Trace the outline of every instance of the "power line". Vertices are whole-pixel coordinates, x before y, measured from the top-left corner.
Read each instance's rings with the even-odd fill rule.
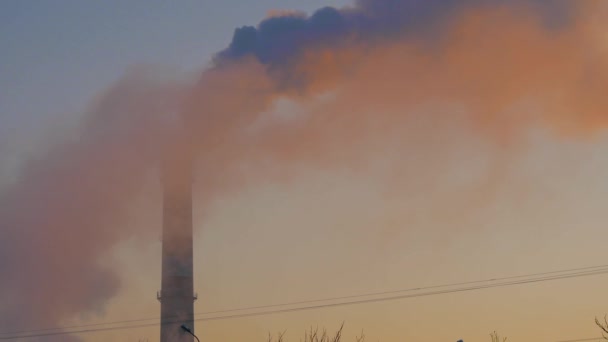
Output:
[[[463,292],[492,288],[543,282],[554,280],[573,278],[593,275],[606,274],[608,270],[594,272],[588,272],[576,274],[525,280],[513,282],[508,282],[478,286],[452,289],[407,295],[377,298],[353,301],[324,304],[309,306],[274,310],[268,311],[229,315],[195,319],[195,321],[210,321],[215,320],[239,318],[280,313],[311,310],[324,308],[355,305],[395,300],[410,298],[431,296],[436,295],[452,293]]]
[[[608,273],[608,269],[604,269],[597,267],[588,267],[573,270],[577,272],[571,272],[563,274],[555,274],[561,271],[540,273],[536,274],[545,276],[533,278],[510,281],[504,281],[496,283],[450,289],[430,291],[421,293],[376,298],[347,301],[289,308],[253,312],[229,315],[223,315],[200,318],[195,319],[195,321],[209,321],[240,318],[265,315],[319,309],[324,308],[353,305],[402,299],[437,295],[451,293],[472,291],[490,288],[536,283],[564,279],[604,274]],[[106,331],[132,329],[146,327],[158,326],[160,323],[149,323],[145,324],[128,325],[119,327],[110,327],[93,329],[69,330],[36,334],[30,334],[35,331],[24,332],[19,335],[0,337],[0,340],[9,340],[13,339],[72,334],[77,334]],[[440,287],[446,287],[450,285],[442,285],[418,288],[421,290],[427,290]],[[505,280],[524,277],[518,276],[512,277],[499,278]],[[238,309],[234,310],[224,310],[224,312],[232,312],[245,310],[247,309]],[[483,281],[469,282],[469,284],[485,282]],[[167,324],[180,323],[177,321],[173,322],[167,322]],[[360,297],[367,295],[358,295]],[[285,306],[290,304],[282,304]]]
[[[214,311],[195,313],[195,316],[207,315],[245,311],[264,309],[305,304],[318,303],[323,302],[385,295],[434,289],[493,282],[518,279],[534,277],[586,271],[599,271],[603,270],[608,271],[608,264],[593,266],[568,269],[555,271],[525,274],[521,275],[486,279],[482,280],[453,283],[438,285],[397,290],[361,294],[345,296],[322,298],[324,299],[307,300],[275,304],[254,306]],[[0,335],[33,333],[57,331],[61,332],[65,330],[100,326],[142,322],[162,319],[160,317],[145,318],[86,324],[69,326],[22,331],[15,331],[0,333]],[[177,318],[175,317],[166,317],[169,318]]]
[[[608,270],[589,270],[598,267],[590,267],[572,270],[588,270],[569,274],[565,274],[557,276],[526,280],[514,282],[506,282],[466,288],[455,289],[410,295],[405,295],[393,297],[386,297],[356,301],[327,304],[296,308],[291,308],[280,310],[257,312],[233,315],[212,317],[195,319],[197,321],[202,321],[222,319],[234,318],[285,312],[308,310],[328,307],[349,305],[391,300],[449,293],[469,291],[488,288],[539,282],[608,273]],[[114,327],[73,331],[61,331],[53,333],[41,334],[35,336],[47,336],[52,335],[96,331],[116,330],[159,325],[156,323],[151,324],[135,325],[130,325],[122,327]],[[267,307],[286,306],[301,303],[307,303],[340,299],[345,297],[336,297],[327,299],[261,306],[229,310],[217,311],[199,314],[223,313],[257,309],[263,307]],[[392,293],[416,290],[421,290],[451,286],[449,285],[440,285],[407,290],[386,292],[387,293]],[[149,320],[152,319],[141,319],[143,320],[120,321],[111,324]],[[486,282],[490,280],[454,284],[456,285]],[[555,274],[563,271],[539,273],[537,275]],[[350,297],[355,297],[372,296],[376,294],[364,294]],[[523,276],[496,278],[497,279],[509,279],[518,278]],[[34,337],[34,335],[18,336],[19,337]],[[22,331],[22,333],[31,333],[36,331]],[[111,323],[100,323],[99,325],[107,325]],[[68,327],[64,327],[56,329],[68,329]],[[0,339],[7,339],[7,337],[0,337]],[[83,325],[75,327],[85,327]],[[157,320],[160,318],[152,318]]]
[[[302,304],[306,304],[338,300],[377,296],[384,295],[433,289],[475,284],[517,279],[542,276],[565,273],[588,271],[608,271],[608,265],[602,265],[598,266],[594,266],[556,271],[536,273],[514,276],[495,278],[473,281],[446,284],[397,290],[362,294],[327,298],[321,299],[292,302],[279,304],[275,304],[234,309],[209,312],[196,314],[196,315],[213,314],[260,309]]]

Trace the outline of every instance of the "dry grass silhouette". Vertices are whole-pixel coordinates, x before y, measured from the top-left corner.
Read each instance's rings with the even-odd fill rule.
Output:
[[[492,340],[492,342],[506,342],[507,340],[507,338],[505,336],[501,341],[501,339],[495,330],[494,332],[490,334],[490,336]]]
[[[299,342],[341,342],[344,323],[341,326],[335,334],[330,336],[324,328],[321,332],[318,328],[313,329],[312,326],[309,331],[305,331],[304,339]],[[277,334],[276,338],[269,333],[267,342],[285,342],[285,335],[286,331]],[[495,330],[490,335],[492,342],[506,342],[508,337],[501,338]],[[601,324],[596,318],[596,324],[602,328],[602,330],[608,334],[608,321],[606,317],[604,318],[605,324]],[[361,334],[356,337],[355,342],[365,342],[365,336],[362,331]],[[604,336],[604,339],[608,340],[608,337]]]
[[[326,329],[321,330],[320,332],[318,328],[313,329],[312,326],[309,331],[305,331],[304,339],[299,341],[304,342],[340,342],[342,338],[342,334],[344,326],[344,322],[339,329],[335,334],[331,335],[327,333]],[[275,339],[269,332],[268,342],[285,342],[284,335],[285,337],[285,332],[278,333]],[[357,336],[355,342],[365,342],[365,336],[362,331],[361,336]]]

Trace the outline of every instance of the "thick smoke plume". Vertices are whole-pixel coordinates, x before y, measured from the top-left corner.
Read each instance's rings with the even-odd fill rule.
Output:
[[[345,9],[324,8],[309,16],[291,12],[275,12],[256,27],[238,28],[229,47],[217,54],[214,64],[190,90],[183,103],[184,88],[143,77],[128,77],[102,96],[85,126],[80,141],[55,147],[42,159],[28,162],[18,182],[0,196],[0,331],[51,326],[80,313],[101,310],[105,301],[115,294],[121,284],[110,266],[98,262],[116,243],[129,236],[150,234],[145,228],[125,226],[131,200],[139,193],[146,173],[155,168],[169,141],[176,141],[170,114],[180,109],[184,144],[176,147],[180,153],[195,155],[199,166],[195,176],[203,191],[196,194],[204,203],[227,191],[236,191],[251,182],[288,176],[300,165],[327,167],[348,167],[365,170],[368,158],[379,150],[395,149],[417,142],[407,127],[423,117],[438,125],[464,125],[477,136],[494,143],[498,151],[511,148],[531,127],[540,126],[564,136],[587,137],[607,124],[608,102],[603,93],[608,87],[607,43],[604,37],[606,13],[600,1],[432,1],[362,0]],[[271,116],[275,104],[285,98],[305,109],[306,114],[291,118]],[[489,187],[500,174],[500,165],[489,170]],[[405,173],[396,173],[394,182],[407,182]],[[406,169],[397,152],[396,169]],[[430,135],[439,131],[430,126],[421,133]]]
[[[124,239],[144,233],[141,227],[127,227],[130,204],[145,184],[146,174],[158,161],[163,142],[170,137],[168,114],[177,109],[183,89],[163,76],[157,77],[145,69],[131,71],[119,82],[100,96],[88,114],[79,140],[52,147],[42,158],[30,161],[22,168],[18,182],[3,192],[0,198],[0,290],[0,331],[6,332],[55,327],[61,320],[86,312],[102,313],[106,300],[118,292],[120,281],[110,266],[100,264],[100,258],[107,254],[111,246]],[[66,341],[66,336],[58,336],[56,341]]]

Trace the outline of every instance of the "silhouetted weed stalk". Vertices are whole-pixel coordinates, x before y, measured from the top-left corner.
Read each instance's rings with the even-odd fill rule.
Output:
[[[337,332],[333,335],[328,335],[326,329],[321,330],[320,332],[318,328],[313,329],[312,326],[309,331],[305,331],[304,340],[299,340],[302,342],[340,342],[342,337],[343,327],[344,329],[344,322]],[[285,342],[284,336],[285,332],[277,334],[275,339],[269,332],[268,342]],[[361,336],[357,336],[355,342],[365,342],[365,336],[362,331]]]
[[[490,335],[492,342],[506,342],[507,340],[507,338],[505,336],[501,341],[501,339],[495,330],[494,332],[490,334]]]
[[[608,321],[607,316],[604,316],[604,321],[603,323],[598,320],[596,316],[595,321],[595,322],[598,327],[602,330],[602,336],[604,340],[608,340]]]
[[[343,327],[344,329],[344,322],[340,328],[335,334],[330,336],[324,328],[321,332],[318,328],[313,329],[312,326],[309,331],[305,331],[304,340],[300,340],[300,342],[340,342],[342,337]],[[286,332],[285,331],[277,334],[276,338],[269,333],[267,342],[285,342],[284,336]],[[501,339],[495,330],[494,332],[490,334],[492,342],[506,342],[507,338],[505,337]],[[362,331],[361,334],[355,338],[355,342],[365,342],[365,336]]]

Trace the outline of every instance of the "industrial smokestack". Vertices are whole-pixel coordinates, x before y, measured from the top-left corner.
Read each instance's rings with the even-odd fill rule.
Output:
[[[185,325],[194,330],[194,302],[196,298],[193,292],[193,247],[192,202],[192,163],[189,155],[183,151],[174,150],[166,154],[162,167],[163,205],[162,260],[162,273],[161,290],[158,296],[161,306],[161,342],[193,342],[193,335],[183,330],[180,326]]]

